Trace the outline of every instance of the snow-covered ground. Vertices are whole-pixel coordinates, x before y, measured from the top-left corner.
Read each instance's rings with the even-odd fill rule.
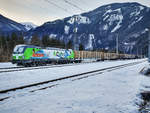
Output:
[[[9,89],[9,88],[13,88],[21,86],[45,81],[62,77],[66,76],[70,76],[74,74],[77,74],[94,70],[105,68],[118,65],[126,64],[132,62],[141,61],[141,59],[137,59],[135,60],[131,60],[115,61],[111,61],[99,62],[84,64],[79,65],[75,65],[60,67],[51,68],[47,69],[47,68],[44,69],[23,71],[13,72],[4,73],[0,73],[0,90]]]
[[[0,63],[0,68],[4,68],[11,67],[17,67],[16,64],[12,64],[11,62],[6,62],[8,63]]]
[[[0,113],[139,113],[139,107],[137,103],[141,104],[139,103],[142,101],[139,96],[140,92],[144,90],[149,90],[144,86],[150,86],[149,78],[138,73],[146,65],[148,65],[148,61],[140,64],[123,68],[100,74],[86,78],[78,80],[72,81],[67,82],[57,86],[43,90],[41,90],[34,92],[26,92],[24,93],[20,91],[13,96],[13,97],[0,102]],[[112,66],[121,64],[125,64],[130,62],[141,61],[139,60],[128,60],[124,61],[115,61],[101,62],[88,64],[84,64],[73,66],[69,66],[56,68],[36,70],[32,71],[28,71],[0,74],[0,89],[13,87],[19,85],[47,80],[69,75],[71,74],[75,74],[88,71]]]

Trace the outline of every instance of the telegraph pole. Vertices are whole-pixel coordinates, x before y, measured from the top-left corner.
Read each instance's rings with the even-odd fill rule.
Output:
[[[138,51],[138,47],[137,45],[136,54],[138,57],[139,55]]]
[[[150,63],[150,30],[149,28],[148,35],[148,60]]]
[[[74,25],[73,29],[74,35],[74,39],[73,44],[74,42],[73,46],[74,44],[74,50],[76,50],[76,16],[74,16],[73,20],[74,18]]]
[[[74,31],[73,29],[74,33],[74,50],[78,50],[79,49],[77,43],[77,27],[76,26],[77,18],[78,17],[74,16],[74,29],[73,27]]]
[[[117,33],[116,42],[116,53],[118,56],[119,52],[119,44],[118,39],[118,35]]]
[[[130,44],[130,56],[132,53],[132,44]]]

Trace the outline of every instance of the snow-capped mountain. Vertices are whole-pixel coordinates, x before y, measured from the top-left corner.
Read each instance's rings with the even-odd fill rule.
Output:
[[[30,30],[30,32],[28,32],[28,37],[32,36],[34,34],[38,34],[41,38],[44,34],[45,35],[63,40],[67,43],[70,40],[74,41],[74,26],[76,26],[77,33],[76,34],[76,43],[81,43],[84,45],[85,49],[95,49],[102,48],[111,50],[115,50],[116,40],[117,35],[119,38],[119,49],[122,51],[127,52],[136,51],[137,43],[140,38],[141,35],[146,34],[147,34],[148,28],[150,28],[150,8],[149,8],[138,3],[113,3],[115,4],[111,4],[100,7],[92,11],[78,15],[75,15],[71,17],[64,18],[63,20],[58,20],[51,22],[47,22],[41,26],[38,27],[33,30]],[[76,22],[75,20],[76,17]]]
[[[36,25],[31,22],[22,22],[21,24],[25,26],[26,30],[28,31],[32,29],[34,29],[38,26]]]
[[[1,15],[0,16],[0,34],[9,34],[13,32],[26,32],[27,31],[24,26],[24,25],[21,24],[16,22]]]

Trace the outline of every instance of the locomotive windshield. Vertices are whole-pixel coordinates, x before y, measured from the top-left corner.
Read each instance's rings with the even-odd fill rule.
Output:
[[[21,46],[19,47],[15,47],[13,53],[16,54],[20,54],[24,52],[25,48],[25,46]]]

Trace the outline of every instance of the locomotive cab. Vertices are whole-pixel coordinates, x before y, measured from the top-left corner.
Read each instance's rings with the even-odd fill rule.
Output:
[[[12,62],[13,64],[18,62],[23,59],[24,59],[24,52],[26,48],[26,45],[19,45],[15,46],[15,47],[13,51],[12,60]]]
[[[37,53],[40,52],[41,48],[36,46],[30,45],[16,45],[13,51],[12,58],[12,63],[15,64],[16,63],[18,65],[25,65],[33,62],[33,60],[35,61],[37,60],[35,59],[40,60],[36,58],[38,58],[40,57],[36,55],[42,55]]]

